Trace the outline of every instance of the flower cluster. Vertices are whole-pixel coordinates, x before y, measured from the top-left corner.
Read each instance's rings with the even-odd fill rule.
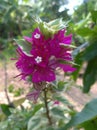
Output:
[[[31,44],[31,49],[29,53],[31,54],[29,55],[27,55],[19,46],[17,50],[18,54],[18,60],[16,63],[16,67],[20,70],[21,74],[20,74],[22,79],[26,79],[26,77],[30,76],[33,83],[46,82],[46,81],[49,82],[54,81],[56,78],[56,73],[55,73],[57,68],[59,68],[63,70],[65,72],[71,72],[75,71],[75,67],[74,69],[70,63],[69,65],[69,61],[72,61],[71,50],[71,48],[70,47],[66,47],[66,45],[68,46],[70,45],[72,40],[72,36],[71,34],[67,36],[64,35],[66,30],[64,29],[59,31],[51,37],[47,39],[41,32],[39,28],[36,28],[32,34],[32,37],[30,37],[24,36],[24,40],[30,44]],[[62,61],[66,62],[66,64],[62,63]]]

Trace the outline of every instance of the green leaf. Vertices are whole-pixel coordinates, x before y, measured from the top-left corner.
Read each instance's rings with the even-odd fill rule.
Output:
[[[90,13],[89,13],[86,18],[78,22],[75,26],[74,30],[76,31],[81,28],[85,26],[89,20],[91,15]]]
[[[83,28],[79,28],[76,32],[78,34],[83,37],[85,37],[91,35],[93,33],[92,30],[87,27],[81,27]]]
[[[61,46],[67,48],[76,48],[76,46],[64,44],[65,43],[60,43]]]
[[[48,126],[48,128],[44,128],[44,130],[55,130],[52,126]]]
[[[64,97],[60,96],[55,96],[54,98],[60,102],[66,105],[70,105],[69,101]]]
[[[82,44],[75,49],[73,50],[72,54],[75,59],[75,56],[79,54],[81,51],[82,53],[82,49],[83,50],[90,45],[88,44],[90,43],[86,42]]]
[[[15,106],[16,107],[20,105],[25,101],[25,97],[23,97],[19,99],[13,101],[13,103]]]
[[[0,130],[9,130],[7,129],[8,127],[8,121],[7,120],[5,121],[0,122]]]
[[[57,91],[65,91],[67,88],[67,86],[64,86],[68,83],[63,81],[57,81],[59,82],[54,82],[50,84],[53,86],[52,88]]]
[[[83,86],[84,84],[83,92],[87,93],[87,91],[88,93],[91,87],[91,85],[93,85],[97,79],[97,57],[95,58],[94,59],[89,61],[86,69],[83,77]]]
[[[40,24],[39,22],[39,27],[42,33],[45,37],[47,39],[52,36],[53,32],[54,34],[54,30],[53,30],[49,27],[48,27],[46,23],[42,22]]]
[[[31,44],[27,42],[23,39],[19,40],[14,39],[17,44],[22,50],[26,55],[31,56],[32,56],[30,53],[32,46]]]
[[[14,128],[14,130],[20,130],[20,128]]]
[[[68,22],[63,22],[61,18],[60,19],[56,19],[52,21],[47,23],[42,21],[41,19],[37,18],[33,18],[33,19],[37,24],[37,25],[40,29],[42,33],[43,35],[44,33],[45,38],[49,38],[50,37],[58,31],[66,27],[66,26]]]
[[[59,62],[62,64],[71,64],[76,66],[80,66],[79,65],[71,61],[70,61],[59,59]]]
[[[52,21],[51,21],[48,23],[46,24],[53,29],[54,31],[55,29],[55,32],[60,30],[64,28],[65,28],[68,23],[69,22],[66,22],[62,21],[62,18],[58,18],[60,19],[56,19]]]
[[[96,24],[97,20],[97,11],[93,11],[95,10],[91,11],[92,17],[92,19]]]
[[[39,118],[33,118],[33,117],[29,120],[28,125],[28,129],[26,130],[38,130],[40,126],[41,119]]]
[[[57,88],[58,91],[63,91],[65,86],[66,82],[62,81],[59,81],[56,88]]]
[[[90,60],[97,56],[97,42],[94,43],[87,47],[84,53],[83,52],[83,56],[82,59],[85,60],[89,61]]]
[[[11,94],[14,90],[14,86],[12,84],[8,86],[8,90]]]
[[[15,5],[13,5],[9,7],[4,14],[3,19],[6,24],[11,18],[11,13],[16,10],[16,9]]]
[[[33,115],[43,107],[43,104],[37,104],[36,106],[35,104],[33,111],[32,110],[32,115]]]
[[[89,121],[88,121],[82,124],[81,125],[80,127],[85,129],[86,130],[97,130],[97,118],[94,119]]]
[[[62,18],[58,18],[60,19],[56,19],[51,21],[47,23],[49,26],[53,26],[59,24],[62,20]]]
[[[52,108],[51,111],[54,115],[60,117],[60,118],[64,118],[64,114],[63,110],[58,109],[60,108],[54,107],[56,108]]]
[[[6,116],[9,116],[11,113],[9,109],[10,109],[10,106],[5,104],[1,104],[0,106],[3,112]]]
[[[0,109],[0,122],[4,120],[5,118],[6,120],[6,116],[3,112],[2,113]]]
[[[97,99],[93,99],[92,101],[86,104],[82,111],[78,113],[74,116],[73,116],[69,122],[64,128],[64,130],[66,130],[70,128],[76,126],[80,126],[78,125],[82,126],[80,125],[88,121],[92,120],[97,117]]]
[[[75,58],[75,63],[79,65],[80,66],[74,66],[76,69],[77,70],[73,72],[72,75],[74,80],[76,81],[79,75],[79,73],[83,63],[83,60],[81,59],[83,52],[81,52],[77,54]]]

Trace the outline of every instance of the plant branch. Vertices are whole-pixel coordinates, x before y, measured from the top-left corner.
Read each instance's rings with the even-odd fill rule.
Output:
[[[4,65],[5,77],[5,88],[4,89],[5,93],[8,103],[11,107],[15,107],[14,106],[9,97],[7,89],[8,85],[7,81],[8,77],[7,72],[7,65],[6,58],[4,58]]]
[[[44,92],[44,99],[46,111],[46,114],[48,119],[49,125],[52,125],[52,121],[49,113],[48,103],[47,98],[47,89],[45,87]]]
[[[6,59],[4,57],[4,65],[5,77],[5,88],[4,89],[8,103],[9,105],[11,103],[10,99],[8,95],[7,88],[7,68],[6,64],[7,66]]]

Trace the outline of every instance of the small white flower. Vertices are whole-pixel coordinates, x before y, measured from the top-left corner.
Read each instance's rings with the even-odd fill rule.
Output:
[[[40,34],[36,33],[34,36],[34,38],[39,39],[40,38]]]
[[[42,62],[42,57],[38,56],[35,58],[36,63],[38,63]]]

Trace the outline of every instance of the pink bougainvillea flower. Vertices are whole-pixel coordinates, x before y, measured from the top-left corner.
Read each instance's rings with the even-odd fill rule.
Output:
[[[44,53],[44,57],[41,53],[41,55],[33,55],[31,56],[33,57],[25,55],[21,49],[19,48],[18,47],[19,58],[17,62],[16,63],[16,67],[21,71],[21,75],[22,79],[24,79],[28,76],[32,76],[32,81],[35,82],[47,81],[50,82],[54,80],[55,80],[55,74],[53,70],[49,64],[48,66],[48,62],[47,60],[49,59],[46,59],[46,53]],[[37,52],[35,53],[37,54]],[[43,54],[43,51],[42,52]]]
[[[68,35],[69,36],[64,36],[64,35],[66,31],[64,28],[63,30],[61,30],[56,34],[54,36],[54,40],[56,40],[59,44],[62,43],[67,44],[71,44],[72,40],[72,34]]]
[[[57,100],[56,99],[53,103],[53,105],[59,105],[61,103]]]
[[[32,99],[34,103],[36,103],[38,98],[39,97],[41,92],[39,90],[35,90],[33,91],[28,93],[26,96],[27,99],[32,101]]]
[[[26,77],[30,76],[32,80],[32,82],[36,83],[45,81],[50,82],[55,80],[56,78],[56,73],[55,73],[57,68],[61,68],[64,72],[71,72],[75,71],[75,67],[74,69],[71,64],[70,64],[67,62],[72,61],[71,51],[70,47],[68,48],[62,46],[61,44],[65,44],[70,45],[71,43],[72,35],[66,36],[64,35],[65,31],[66,30],[61,30],[57,33],[55,34],[51,37],[47,39],[43,36],[39,29],[38,28],[32,33],[32,37],[31,38],[26,36],[24,36],[25,41],[26,41],[32,44],[32,47],[29,53],[30,53],[30,56],[25,54],[21,48],[19,48],[17,49],[18,55],[18,61],[16,62],[16,66],[20,71],[21,72],[20,74],[22,79],[26,79]],[[67,63],[65,64],[59,61],[66,61]]]
[[[38,28],[36,28],[32,34],[32,37],[24,36],[24,39],[28,42],[36,46],[40,46],[44,44],[44,37]]]

